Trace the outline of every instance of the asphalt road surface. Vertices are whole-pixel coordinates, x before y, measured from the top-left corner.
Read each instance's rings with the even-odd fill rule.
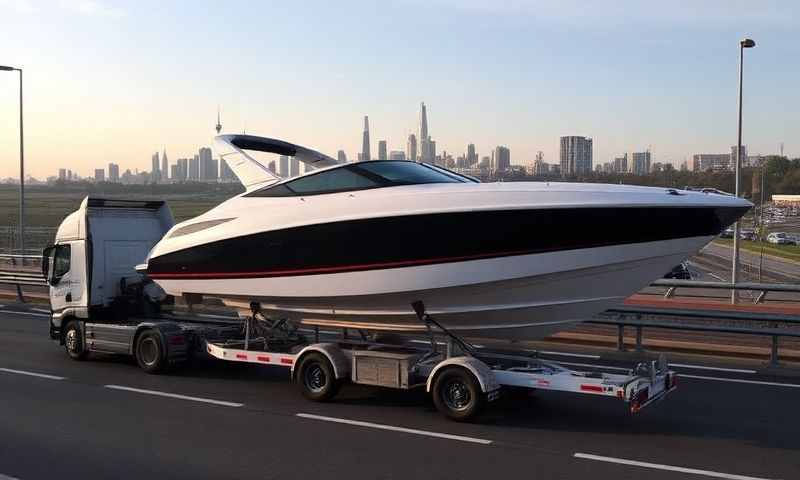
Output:
[[[82,362],[69,361],[62,348],[48,339],[46,313],[30,310],[15,314],[8,305],[0,309],[0,479],[101,478],[271,479],[276,478],[384,478],[681,479],[698,478],[751,479],[800,478],[800,378],[761,376],[754,372],[702,368],[709,365],[672,365],[682,374],[678,390],[662,402],[632,417],[617,400],[540,391],[531,396],[507,396],[493,405],[477,423],[459,424],[446,420],[437,413],[423,392],[402,392],[347,386],[332,404],[306,402],[287,380],[287,370],[253,365],[205,361],[163,376],[146,375],[126,358],[98,357]],[[560,361],[594,365],[602,360],[590,355],[581,357],[558,355]],[[626,364],[603,362],[602,369]]]

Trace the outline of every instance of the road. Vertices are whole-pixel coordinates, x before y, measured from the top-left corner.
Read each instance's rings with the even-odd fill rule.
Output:
[[[800,414],[800,382],[787,377],[763,377],[747,371],[707,370],[701,365],[673,367],[682,373],[679,389],[669,398],[634,417],[629,415],[620,401],[546,392],[527,397],[512,396],[499,401],[475,424],[458,424],[440,417],[423,392],[396,392],[348,386],[332,404],[315,404],[303,400],[288,381],[285,369],[207,361],[160,376],[147,375],[125,358],[99,357],[82,363],[69,360],[61,348],[47,338],[47,319],[43,311],[14,312],[7,306],[0,311],[0,479],[81,478],[370,478],[484,478],[494,476],[546,479],[684,479],[713,478],[744,479],[800,478]],[[597,364],[600,358],[559,356],[560,361]],[[625,365],[603,361],[604,368]]]
[[[796,283],[800,278],[800,263],[765,254],[763,260],[763,271],[767,273],[771,273],[779,277],[783,281],[792,283]],[[741,265],[757,278],[757,274],[760,262],[760,255],[744,249],[740,249],[740,259]],[[732,248],[727,246],[714,243],[711,243],[702,250],[703,253],[722,258],[730,262],[732,258]],[[730,266],[727,273],[730,274]]]

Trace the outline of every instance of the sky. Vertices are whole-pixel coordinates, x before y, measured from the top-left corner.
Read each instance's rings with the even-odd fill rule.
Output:
[[[166,149],[170,160],[194,155],[199,147],[212,145],[217,108],[221,107],[223,131],[252,133],[292,141],[334,156],[342,148],[351,159],[360,151],[363,116],[369,114],[373,155],[379,139],[387,139],[390,150],[404,150],[408,134],[418,131],[419,103],[426,102],[430,132],[439,150],[460,156],[472,142],[482,157],[498,144],[510,147],[512,164],[528,164],[540,149],[547,163],[558,163],[559,135],[582,135],[594,138],[594,164],[609,161],[622,152],[651,149],[654,161],[681,163],[695,153],[723,153],[736,143],[738,42],[747,35],[758,44],[745,52],[744,139],[750,153],[773,154],[784,141],[786,155],[800,156],[800,35],[800,2],[723,0],[651,2],[452,0],[249,2],[70,0],[0,0],[0,64],[24,68],[26,172],[43,179],[65,166],[85,176],[113,161],[129,169],[149,170],[151,153]],[[18,74],[0,71],[0,178],[18,175]]]

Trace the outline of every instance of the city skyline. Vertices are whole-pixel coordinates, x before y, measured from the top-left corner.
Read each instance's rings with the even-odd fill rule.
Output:
[[[625,1],[612,7],[571,2],[512,2],[501,6],[492,2],[435,0],[426,5],[426,16],[415,15],[417,2],[409,0],[364,10],[359,3],[328,4],[317,2],[277,9],[264,5],[246,5],[251,14],[243,20],[235,7],[207,4],[201,17],[176,3],[156,10],[133,2],[97,1],[93,9],[72,9],[69,2],[0,2],[9,21],[0,62],[25,68],[26,171],[39,179],[53,174],[52,163],[70,164],[84,175],[112,161],[124,169],[150,169],[148,159],[157,145],[184,156],[197,145],[210,144],[218,106],[225,132],[246,132],[287,139],[333,156],[341,149],[352,159],[360,149],[359,120],[369,114],[372,139],[387,139],[387,151],[409,151],[409,134],[419,135],[419,102],[425,99],[429,126],[439,150],[461,155],[472,142],[482,157],[501,144],[513,150],[512,164],[528,165],[540,150],[551,165],[559,161],[559,136],[578,134],[594,138],[594,164],[607,162],[625,152],[651,150],[654,159],[679,165],[699,152],[724,152],[735,142],[737,43],[744,35],[754,38],[759,46],[746,53],[744,140],[751,154],[776,154],[782,141],[788,157],[800,156],[797,115],[800,105],[793,83],[800,66],[788,60],[800,54],[793,32],[800,6],[792,3],[686,2],[647,6]],[[14,75],[0,75],[0,178],[17,175],[17,81]],[[424,33],[402,41],[379,34],[399,22],[415,23]],[[179,35],[174,26],[188,19],[195,21],[192,35]],[[648,36],[634,39],[628,34],[633,26],[647,29]],[[293,29],[299,19],[310,27],[298,38]],[[267,14],[274,20],[269,30],[256,20]],[[422,154],[423,138],[415,137],[417,154]],[[219,26],[237,24],[236,30]]]

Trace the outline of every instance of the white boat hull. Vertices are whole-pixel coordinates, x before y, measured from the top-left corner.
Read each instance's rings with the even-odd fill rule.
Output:
[[[158,281],[167,293],[178,296],[188,293],[213,296],[246,314],[250,311],[251,302],[258,302],[265,315],[320,326],[402,331],[421,331],[425,328],[415,316],[410,303],[420,300],[425,303],[428,313],[445,326],[463,335],[508,339],[539,339],[590,317],[617,304],[697,251],[713,237],[704,236],[669,240],[544,253],[402,268],[276,278],[164,280]]]

